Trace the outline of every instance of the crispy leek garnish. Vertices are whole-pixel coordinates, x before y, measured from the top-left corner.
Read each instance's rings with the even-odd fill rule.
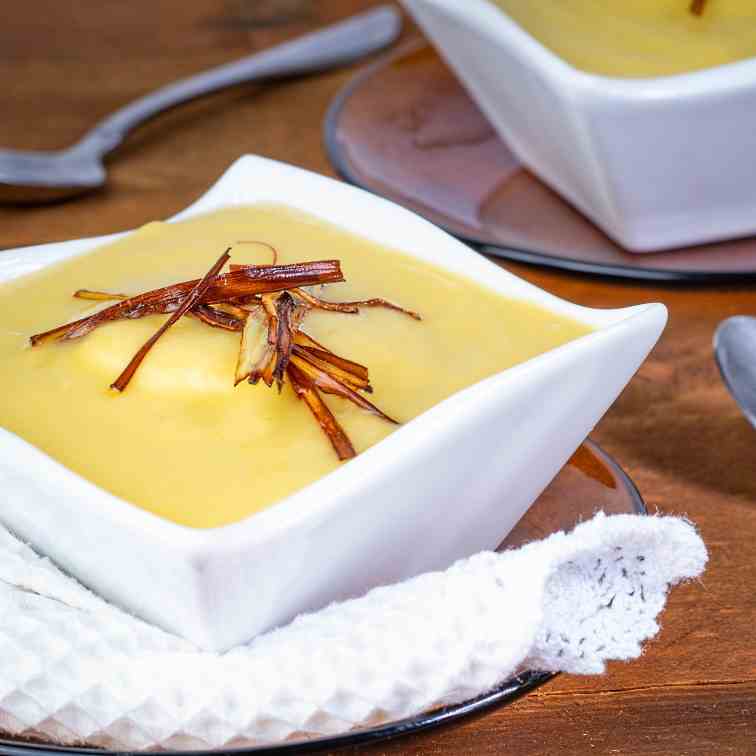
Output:
[[[360,307],[372,307],[392,309],[408,315],[414,319],[421,320],[420,314],[403,308],[382,298],[373,298],[366,300],[347,302],[332,302],[318,298],[301,288],[296,288],[294,293],[314,308],[328,311],[354,314],[358,313]]]
[[[343,461],[356,456],[356,452],[351,442],[311,381],[293,365],[289,369],[289,377],[293,388],[298,397],[304,401],[321,427],[328,437],[339,459]]]
[[[420,321],[420,315],[381,298],[347,302],[334,302],[318,298],[304,287],[344,281],[338,259],[278,266],[276,250],[263,241],[236,242],[269,247],[273,254],[273,265],[231,265],[228,272],[220,273],[230,257],[230,248],[221,256],[202,279],[182,282],[133,296],[83,289],[76,291],[73,297],[96,302],[116,302],[89,316],[30,337],[32,346],[81,338],[106,323],[158,314],[170,316],[141,348],[110,387],[123,392],[156,342],[185,314],[211,327],[242,334],[234,379],[235,384],[264,382],[269,388],[275,383],[280,393],[287,380],[298,397],[304,401],[327,436],[340,460],[346,460],[356,455],[353,445],[322,397],[324,393],[346,399],[362,409],[390,423],[397,423],[362,395],[373,391],[367,367],[335,354],[300,328],[308,312],[314,309],[356,315],[362,307],[385,307]]]

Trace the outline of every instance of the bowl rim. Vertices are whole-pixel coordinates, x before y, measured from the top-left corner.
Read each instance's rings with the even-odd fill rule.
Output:
[[[264,176],[283,182],[296,181],[306,197],[309,189],[341,200],[358,214],[368,207],[379,216],[371,235],[380,239],[384,226],[380,216],[389,216],[402,233],[411,228],[420,238],[438,246],[420,250],[396,245],[404,254],[433,261],[438,266],[464,276],[499,293],[526,300],[594,326],[593,332],[496,374],[456,393],[402,426],[391,435],[332,472],[242,520],[214,528],[199,529],[175,523],[106,491],[14,434],[0,427],[0,448],[5,459],[23,470],[34,470],[35,478],[43,480],[47,489],[66,490],[80,508],[171,546],[199,567],[217,552],[273,542],[283,533],[308,522],[315,522],[341,507],[344,492],[381,479],[387,466],[403,464],[418,449],[428,448],[430,437],[441,439],[444,434],[431,432],[447,423],[450,411],[463,422],[493,394],[498,384],[517,376],[520,380],[547,359],[647,315],[667,309],[662,304],[652,303],[607,310],[584,307],[565,301],[509,273],[426,219],[388,200],[332,178],[274,160],[250,155],[237,159],[204,195],[166,222],[176,222],[225,207],[246,206],[265,201],[287,203],[286,197],[262,187]],[[7,272],[15,263],[22,268],[12,279],[87,252],[131,233],[127,231],[102,236],[7,250],[0,259],[0,284],[9,278]],[[264,199],[251,198],[239,190],[239,184],[257,186]],[[290,201],[292,205],[332,223],[323,211]]]
[[[590,96],[605,97],[630,101],[684,100],[719,96],[756,88],[756,57],[741,60],[689,72],[653,77],[615,77],[587,72],[574,66],[548,48],[517,22],[502,8],[487,0],[465,0],[464,4],[457,0],[399,0],[408,8],[415,4],[439,7],[465,25],[473,24],[478,31],[495,41],[519,49],[530,62],[561,84]]]

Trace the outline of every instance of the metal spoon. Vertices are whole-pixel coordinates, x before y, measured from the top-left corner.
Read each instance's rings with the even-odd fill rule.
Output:
[[[0,150],[0,201],[29,204],[48,202],[84,193],[101,187],[107,181],[103,158],[123,141],[126,135],[137,126],[160,112],[203,95],[244,82],[274,79],[317,72],[349,62],[386,47],[398,37],[401,27],[401,17],[396,10],[387,5],[242,59],[168,85],[127,105],[103,120],[71,147],[57,151],[28,151]]]
[[[747,316],[736,316],[724,320],[718,327],[714,337],[714,348],[716,360],[725,383],[748,420],[756,427],[756,318]]]

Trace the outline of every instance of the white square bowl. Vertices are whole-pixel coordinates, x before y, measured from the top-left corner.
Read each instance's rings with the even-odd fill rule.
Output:
[[[590,74],[574,68],[545,47],[488,0],[401,0],[470,92],[492,124],[520,159],[628,251],[649,252],[756,233],[756,58],[687,74],[643,79],[621,79]]]
[[[293,618],[296,614],[383,584],[449,565],[454,559],[497,546],[571,455],[637,369],[658,338],[666,321],[666,309],[659,304],[605,311],[583,308],[553,297],[504,271],[433,225],[399,206],[334,180],[262,158],[242,157],[203,198],[172,220],[235,205],[276,200],[467,277],[509,297],[530,301],[593,326],[595,332],[494,376],[448,398],[334,472],[258,514],[222,528],[197,530],[171,523],[119,499],[78,476],[16,436],[0,428],[0,521],[103,596],[206,649],[223,650]],[[18,249],[0,254],[0,283],[85,252],[119,235]]]

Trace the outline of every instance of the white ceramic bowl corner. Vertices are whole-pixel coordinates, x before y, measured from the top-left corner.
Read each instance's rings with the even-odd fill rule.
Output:
[[[96,591],[133,612],[208,649],[223,650],[293,618],[297,614],[386,583],[445,566],[463,556],[498,545],[605,412],[656,342],[666,322],[666,308],[657,304],[607,311],[586,309],[560,300],[505,272],[431,224],[392,203],[333,180],[262,158],[242,157],[203,198],[172,220],[230,205],[282,201],[346,228],[466,276],[503,294],[534,302],[592,325],[595,332],[459,392],[331,474],[259,514],[227,527],[201,531],[172,524],[118,499],[87,482],[10,433],[0,430],[0,481],[4,495],[0,513],[1,521]],[[91,249],[113,236],[7,251],[0,258],[0,282]]]
[[[647,79],[618,79],[582,73],[549,51],[488,0],[401,0],[463,82],[498,132],[526,165],[543,178],[627,250],[643,253],[756,233],[756,182],[753,178],[753,156],[756,152],[756,59],[689,74]]]

